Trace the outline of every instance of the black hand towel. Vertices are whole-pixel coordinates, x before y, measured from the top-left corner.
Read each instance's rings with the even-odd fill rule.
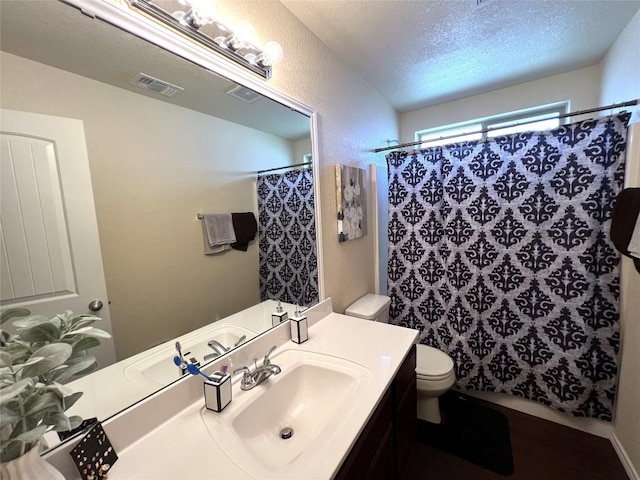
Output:
[[[248,243],[254,239],[257,232],[257,222],[255,216],[252,212],[246,212],[244,213],[231,213],[232,221],[236,236],[236,242],[231,244],[231,247],[236,250],[247,251]]]
[[[629,254],[628,246],[633,234],[637,219],[640,214],[640,188],[627,188],[622,190],[617,197],[613,213],[610,233],[610,237],[615,247],[623,254],[633,259],[637,270],[640,272],[640,259],[634,257]]]

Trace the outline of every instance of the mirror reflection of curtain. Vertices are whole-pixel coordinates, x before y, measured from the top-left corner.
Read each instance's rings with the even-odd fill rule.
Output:
[[[587,120],[544,132],[519,133],[481,142],[460,143],[409,152],[393,152],[387,156],[389,168],[389,244],[388,291],[392,299],[391,316],[393,323],[421,330],[421,342],[439,348],[455,359],[457,385],[463,389],[501,392],[527,398],[577,416],[611,420],[617,377],[619,341],[618,311],[620,258],[608,237],[614,201],[623,184],[627,113],[600,119]]]
[[[313,187],[313,175],[311,169],[299,169],[259,176],[257,182],[259,238],[259,271],[261,300],[273,299],[289,303],[308,306],[318,300],[318,280]]]

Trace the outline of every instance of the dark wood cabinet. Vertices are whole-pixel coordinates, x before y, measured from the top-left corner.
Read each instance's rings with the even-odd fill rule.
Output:
[[[416,399],[416,377],[415,373],[416,353],[414,345],[409,352],[390,386],[384,394],[375,411],[354,445],[335,478],[337,480],[357,479],[376,480],[402,480],[406,475],[410,457],[415,443],[417,410]]]

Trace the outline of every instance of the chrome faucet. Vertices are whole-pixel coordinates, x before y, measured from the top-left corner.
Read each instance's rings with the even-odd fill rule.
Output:
[[[277,348],[274,346],[268,350],[264,357],[263,363],[259,368],[257,365],[257,359],[253,359],[256,367],[252,373],[248,367],[244,366],[234,371],[234,375],[243,372],[243,377],[240,385],[242,390],[250,390],[258,385],[271,376],[281,373],[281,368],[277,365],[271,363],[270,354]]]
[[[214,353],[206,354],[204,357],[204,361],[206,362],[212,359],[216,358],[230,350],[215,340],[210,340],[207,345],[214,350]]]

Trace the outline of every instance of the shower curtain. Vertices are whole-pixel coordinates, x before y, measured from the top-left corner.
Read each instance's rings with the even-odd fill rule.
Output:
[[[313,185],[313,175],[310,169],[289,170],[290,171],[259,176],[257,182],[259,239],[259,276],[261,300],[272,299],[299,305],[310,305],[318,300],[318,280]]]
[[[614,200],[623,184],[628,113],[578,122],[544,132],[519,133],[480,141],[459,143],[408,152],[395,151],[386,156],[389,170],[389,241],[388,292],[392,299],[391,316],[393,323],[421,330],[420,342],[446,351],[454,360],[458,387],[469,390],[504,392],[530,399],[576,416],[611,420],[617,375],[618,331],[619,257],[608,236]]]

